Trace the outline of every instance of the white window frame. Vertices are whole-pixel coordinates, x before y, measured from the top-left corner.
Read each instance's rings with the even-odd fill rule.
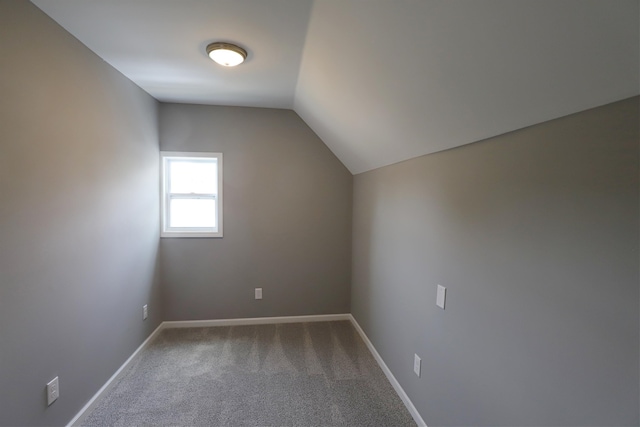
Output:
[[[222,153],[204,152],[174,152],[160,151],[161,209],[161,237],[166,238],[219,238],[223,237],[223,158]],[[218,190],[217,194],[198,194],[194,193],[186,194],[169,193],[169,187],[168,162],[173,159],[195,160],[200,159],[216,159],[217,163],[218,181]],[[188,199],[199,198],[213,199],[216,203],[217,227],[169,227],[169,200],[172,198],[184,198]]]

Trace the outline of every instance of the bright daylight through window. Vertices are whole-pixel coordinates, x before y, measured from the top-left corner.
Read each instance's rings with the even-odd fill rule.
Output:
[[[222,153],[161,152],[162,208],[162,237],[222,237]]]

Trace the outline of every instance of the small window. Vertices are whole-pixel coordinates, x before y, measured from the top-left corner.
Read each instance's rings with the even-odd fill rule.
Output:
[[[162,221],[161,237],[222,237],[222,153],[161,152]]]

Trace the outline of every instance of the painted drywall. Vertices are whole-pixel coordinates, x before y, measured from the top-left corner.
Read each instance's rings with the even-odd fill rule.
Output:
[[[157,256],[159,240],[157,102],[100,59],[27,0],[4,0],[0,1],[0,239],[0,425],[66,425],[161,321]],[[58,375],[60,398],[48,408],[46,403],[45,384]],[[142,304],[149,303],[150,317],[142,322]]]
[[[300,66],[294,109],[336,154],[354,174],[469,143],[640,94],[638,67],[640,41],[639,0],[322,0],[314,2]],[[337,45],[349,55],[336,55]]]
[[[142,0],[133,1],[119,0],[97,1],[75,0],[31,0],[91,49],[154,97],[163,102],[291,108],[293,100],[309,16],[313,0]],[[248,56],[243,66],[232,70],[216,66],[208,58],[205,46],[214,41],[236,42],[247,50]]]
[[[160,144],[163,151],[223,152],[224,237],[216,239],[189,239],[161,238],[160,249],[165,320],[186,320],[347,313],[350,305],[352,175],[294,112],[287,110],[171,104],[160,104]],[[255,287],[263,287],[263,300],[254,300]]]
[[[429,426],[497,426],[504,425],[570,426],[639,425],[639,285],[638,244],[639,220],[638,196],[639,98],[632,98],[459,148],[411,160],[354,176],[352,312]],[[436,284],[447,287],[446,310],[436,307]],[[414,352],[423,359],[420,379],[412,373]]]

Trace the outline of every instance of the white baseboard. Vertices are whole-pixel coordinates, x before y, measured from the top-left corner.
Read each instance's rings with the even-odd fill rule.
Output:
[[[107,381],[77,414],[67,425],[67,427],[71,427],[76,423],[87,413],[92,409],[101,395],[106,392],[122,372],[135,358],[145,347],[147,347],[163,328],[163,324],[160,324],[138,348],[133,353],[123,364]]]
[[[349,318],[356,329],[386,376],[403,402],[413,418],[419,427],[428,427],[413,404],[410,399],[394,376],[365,333],[353,316],[349,313]]]
[[[351,314],[331,314],[329,315],[315,315],[295,316],[273,317],[248,318],[226,319],[205,320],[183,321],[167,321],[163,322],[163,328],[183,328],[202,327],[225,326],[251,325],[270,324],[294,323],[328,321],[345,320],[351,320]]]

